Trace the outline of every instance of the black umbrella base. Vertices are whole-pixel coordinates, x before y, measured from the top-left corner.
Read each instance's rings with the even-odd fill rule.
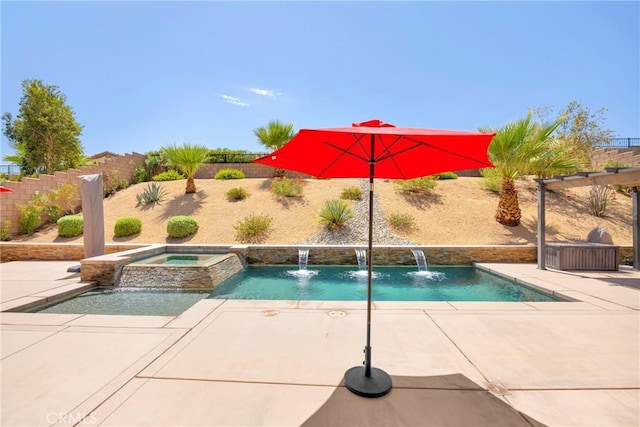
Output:
[[[376,368],[371,368],[371,377],[365,377],[365,366],[356,366],[346,371],[344,378],[344,383],[348,390],[360,396],[371,398],[381,397],[389,393],[392,387],[391,377],[383,370]]]

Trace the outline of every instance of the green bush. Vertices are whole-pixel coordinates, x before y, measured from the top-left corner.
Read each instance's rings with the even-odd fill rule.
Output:
[[[285,177],[278,177],[273,179],[271,186],[271,190],[275,195],[283,197],[297,197],[302,195],[303,189],[303,183],[301,179],[297,179],[293,181]]]
[[[259,243],[265,240],[270,232],[273,218],[267,215],[252,215],[236,222],[233,226],[236,232],[236,240],[237,240],[243,243]]]
[[[362,197],[363,193],[360,187],[354,187],[356,186],[352,187],[349,187],[344,189],[341,194],[340,199],[349,200],[362,200]]]
[[[228,200],[231,201],[236,201],[243,200],[249,196],[250,194],[244,189],[240,187],[235,187],[230,189],[225,193],[225,194]]]
[[[434,175],[435,178],[439,180],[444,180],[457,179],[458,177],[458,175],[453,172],[442,172],[444,173],[439,173]]]
[[[244,179],[245,175],[243,171],[236,169],[226,168],[228,169],[222,169],[215,174],[214,179],[224,180],[237,179]]]
[[[162,172],[152,177],[153,181],[171,181],[183,179],[185,178],[183,175],[178,172],[174,170],[167,170],[169,171]]]
[[[11,240],[11,232],[10,234],[11,221],[9,220],[5,220],[1,228],[0,229],[0,241],[7,241]]]
[[[483,178],[481,184],[482,188],[496,193],[500,192],[502,182],[502,178],[499,174],[495,168],[484,168],[479,171]]]
[[[167,225],[167,232],[169,237],[176,238],[182,238],[195,234],[199,227],[198,223],[194,217],[190,216],[174,216],[169,218]]]
[[[167,193],[162,187],[162,186],[154,182],[147,185],[147,188],[143,192],[136,195],[138,205],[145,205],[157,202],[160,203]]]
[[[18,209],[20,213],[19,223],[19,227],[20,233],[29,235],[34,233],[40,224],[41,219],[40,218],[43,209],[41,205],[34,203],[30,202],[26,204],[18,205]]]
[[[142,222],[139,218],[133,217],[124,217],[118,219],[115,224],[114,231],[115,237],[125,237],[134,235],[140,233],[142,228]]]
[[[434,176],[428,176],[407,180],[395,180],[394,183],[399,187],[401,192],[416,193],[427,193],[436,187],[437,184]]]
[[[336,229],[343,227],[347,221],[353,217],[353,211],[344,201],[338,200],[331,200],[326,202],[324,206],[319,212],[320,222],[329,228]]]
[[[387,220],[391,228],[397,231],[402,232],[407,232],[411,231],[414,227],[414,218],[411,214],[407,213],[393,213],[388,215]]]
[[[61,237],[74,237],[83,234],[83,217],[79,215],[66,215],[57,220],[58,234]]]
[[[148,181],[148,173],[145,167],[141,165],[137,165],[134,171],[133,178],[134,185],[135,184]]]

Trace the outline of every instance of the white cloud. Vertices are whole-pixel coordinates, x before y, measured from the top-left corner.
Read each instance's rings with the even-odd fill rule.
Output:
[[[246,102],[242,101],[238,98],[227,95],[221,94],[220,97],[230,104],[240,106],[249,106],[250,104]]]
[[[282,95],[283,94],[279,92],[275,92],[272,90],[263,89],[255,88],[250,88],[249,90],[253,93],[254,93],[261,96],[267,96],[272,98],[276,98]]]

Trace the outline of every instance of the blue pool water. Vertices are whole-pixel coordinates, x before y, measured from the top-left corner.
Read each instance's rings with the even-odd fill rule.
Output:
[[[200,300],[208,297],[211,291],[194,291],[155,289],[116,288],[112,289],[98,289],[87,292],[72,298],[36,311],[45,313],[86,314],[135,315],[152,315],[175,316],[179,315]]]
[[[312,267],[307,270],[300,270],[292,266],[250,266],[217,287],[214,291],[136,288],[96,289],[44,308],[37,308],[31,311],[52,313],[146,315],[177,316],[203,298],[227,299],[310,300],[367,300],[367,271],[361,271],[356,267],[329,266]],[[373,301],[563,301],[557,298],[472,267],[433,267],[426,271],[417,271],[416,267],[375,267],[373,283]]]
[[[418,272],[415,267],[375,267],[372,285],[372,299],[379,301],[560,301],[552,296],[517,284],[510,280],[470,267],[432,267],[427,271]],[[311,267],[307,270],[298,270],[290,266],[248,266],[245,270],[219,285],[208,298],[287,300],[367,300],[367,271],[359,271],[356,267],[333,266]]]

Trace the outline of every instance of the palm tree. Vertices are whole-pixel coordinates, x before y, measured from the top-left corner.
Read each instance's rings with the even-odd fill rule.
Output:
[[[175,144],[161,148],[166,155],[172,165],[178,168],[187,178],[185,194],[196,193],[196,188],[194,178],[197,171],[205,161],[209,151],[207,147],[200,145],[195,145],[186,143],[181,146]]]
[[[253,130],[254,135],[257,137],[259,142],[271,150],[275,150],[281,147],[289,141],[293,137],[295,133],[293,129],[294,125],[290,123],[287,124],[278,120],[270,120],[266,127],[258,127]],[[274,172],[274,176],[279,177],[285,176],[284,170],[276,168]]]
[[[554,132],[566,118],[562,116],[552,123],[540,123],[532,120],[533,115],[530,111],[526,117],[506,124],[503,128],[496,130],[496,135],[489,146],[488,155],[502,180],[499,201],[495,217],[496,221],[506,226],[516,226],[520,224],[521,214],[515,180],[524,175],[535,174],[539,176],[548,176],[552,174],[574,171],[580,167],[580,163],[569,155],[569,149],[567,145],[551,136]]]

